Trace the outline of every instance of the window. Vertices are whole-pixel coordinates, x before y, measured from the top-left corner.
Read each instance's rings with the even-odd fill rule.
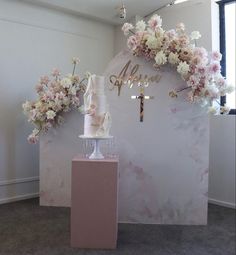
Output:
[[[236,73],[235,68],[236,70],[235,58],[236,54],[235,49],[235,31],[236,29],[235,24],[235,20],[236,0],[222,0],[219,2],[220,12],[220,50],[222,54],[222,75],[226,77],[228,81],[231,85],[235,86],[236,81],[235,80]],[[226,96],[221,98],[221,105],[227,104],[231,109],[230,114],[236,114],[236,96],[235,92],[231,93]]]

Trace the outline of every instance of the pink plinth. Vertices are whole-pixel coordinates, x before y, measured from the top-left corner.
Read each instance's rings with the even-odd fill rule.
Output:
[[[72,182],[71,205],[71,246],[81,248],[106,249],[115,249],[117,241],[117,208],[118,186],[118,159],[91,160],[78,156],[72,160]]]

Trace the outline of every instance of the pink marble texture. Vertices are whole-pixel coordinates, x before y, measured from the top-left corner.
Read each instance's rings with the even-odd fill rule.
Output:
[[[81,248],[106,249],[115,249],[117,241],[117,207],[118,185],[118,159],[92,160],[85,159],[80,157],[75,157],[72,162],[72,176],[71,209],[71,246]]]
[[[120,157],[119,170],[120,174],[119,183],[119,222],[155,224],[182,224],[201,225],[207,223],[208,186],[209,138],[209,120],[205,109],[198,105],[191,104],[185,101],[182,94],[176,99],[169,98],[168,92],[175,87],[182,87],[186,84],[173,69],[167,66],[158,71],[153,68],[152,64],[142,59],[134,57],[125,51],[117,55],[108,66],[105,72],[106,80],[106,92],[113,122],[111,132],[117,139],[117,151]],[[42,205],[65,206],[70,206],[70,164],[72,156],[82,151],[81,141],[76,137],[83,132],[83,117],[76,113],[71,113],[67,118],[65,125],[59,129],[43,137],[40,142],[40,186],[41,194],[40,201]],[[120,97],[117,96],[117,90],[109,91],[109,76],[120,72],[123,67],[131,59],[133,64],[140,64],[140,70],[143,74],[154,75],[158,72],[162,75],[160,82],[152,85],[145,89],[145,95],[154,96],[153,100],[145,101],[144,122],[139,123],[139,100],[131,100],[131,95],[138,95],[139,91],[136,86],[131,89],[126,86],[122,88]]]

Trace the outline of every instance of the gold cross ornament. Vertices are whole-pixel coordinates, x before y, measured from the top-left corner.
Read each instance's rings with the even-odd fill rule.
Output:
[[[140,95],[138,96],[131,96],[131,99],[140,99],[140,122],[143,122],[144,118],[144,102],[145,100],[154,99],[154,97],[152,96],[145,96],[144,93],[144,88],[142,85],[140,88]]]

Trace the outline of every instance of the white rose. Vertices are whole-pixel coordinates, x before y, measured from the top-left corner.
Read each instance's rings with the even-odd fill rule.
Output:
[[[140,21],[138,21],[136,25],[136,29],[138,32],[142,32],[145,31],[146,25],[146,23],[142,20]]]
[[[168,57],[168,60],[170,64],[174,65],[179,63],[180,61],[178,57],[178,54],[176,53],[171,52]]]
[[[49,120],[53,120],[56,115],[56,113],[54,111],[50,110],[46,112],[47,118]]]
[[[191,40],[197,40],[202,37],[201,36],[201,35],[199,31],[193,31],[190,36]]]
[[[181,75],[185,75],[189,72],[190,68],[188,64],[184,61],[185,62],[180,62],[177,68],[177,72],[181,74]]]
[[[167,62],[167,58],[164,52],[162,51],[161,51],[157,53],[155,59],[157,65],[163,65]]]
[[[149,36],[147,39],[146,45],[151,49],[156,49],[160,47],[161,45],[160,39],[159,41],[155,36]]]
[[[61,84],[63,87],[64,88],[69,88],[72,84],[72,82],[70,78],[64,78],[63,80],[62,78]]]

